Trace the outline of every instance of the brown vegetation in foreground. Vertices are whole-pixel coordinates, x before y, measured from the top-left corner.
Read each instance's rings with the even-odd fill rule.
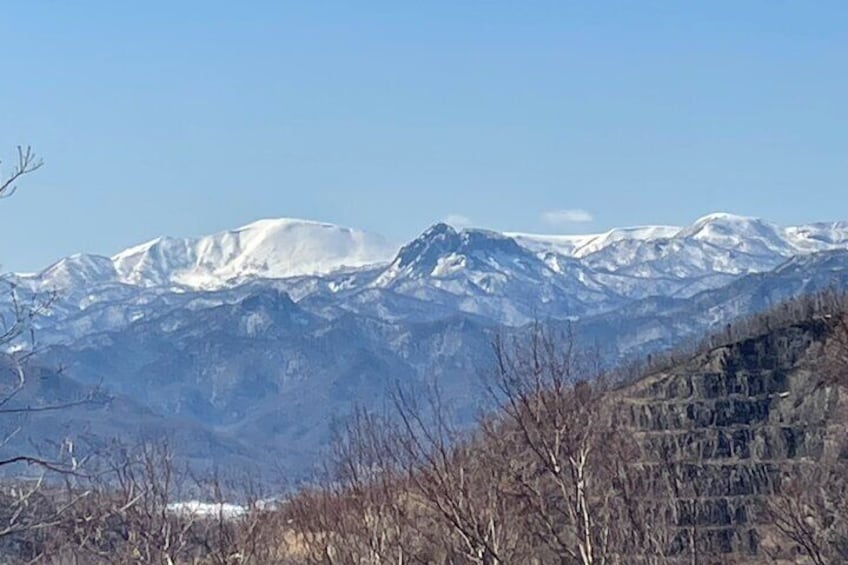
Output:
[[[380,565],[385,564],[602,564],[729,563],[732,555],[717,556],[709,530],[699,518],[705,483],[700,474],[705,463],[685,450],[646,441],[626,416],[625,385],[601,374],[595,357],[572,350],[570,336],[552,336],[538,330],[526,342],[495,343],[496,367],[488,388],[496,407],[472,430],[458,429],[438,392],[414,395],[401,389],[394,394],[392,414],[382,419],[361,410],[348,422],[334,446],[324,478],[285,501],[269,505],[243,483],[235,489],[219,480],[201,481],[181,469],[166,446],[146,444],[131,450],[117,445],[108,455],[80,466],[58,467],[59,461],[33,481],[6,482],[0,492],[0,553],[9,563],[322,564]],[[788,324],[813,321],[827,330],[827,337],[804,362],[819,375],[813,386],[825,388],[833,398],[833,414],[818,457],[798,457],[787,464],[761,512],[770,528],[764,528],[758,554],[737,556],[751,562],[845,563],[848,558],[848,473],[846,466],[845,401],[838,398],[848,376],[848,318],[843,297],[827,294],[790,303],[733,329],[729,340],[754,336]],[[193,497],[220,503],[237,494],[245,510],[233,515],[223,508],[204,514],[173,510],[173,503]],[[50,472],[63,483],[43,480]]]

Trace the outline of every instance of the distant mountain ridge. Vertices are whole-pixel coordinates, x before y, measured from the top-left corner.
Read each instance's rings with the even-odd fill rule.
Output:
[[[198,238],[161,237],[127,249],[109,258],[81,253],[61,260],[38,273],[13,275],[19,280],[44,288],[64,289],[80,283],[118,283],[145,287],[172,286],[201,290],[231,287],[255,278],[279,279],[313,275],[324,275],[340,270],[392,263],[399,248],[377,234],[315,221],[282,218],[256,221],[243,227]],[[579,235],[541,235],[493,231],[471,228],[459,231],[445,224],[436,224],[403,248],[407,257],[423,242],[451,232],[466,234],[466,245],[510,240],[546,261],[554,272],[560,271],[562,259],[575,259],[597,272],[649,276],[659,273],[680,277],[709,272],[735,275],[774,267],[775,261],[796,255],[848,247],[848,222],[817,223],[783,228],[763,220],[718,212],[701,218],[689,227],[653,226],[614,229],[601,234]],[[429,274],[437,277],[464,266],[444,258],[437,271],[435,262]],[[667,264],[671,260],[681,262],[676,268]]]
[[[197,238],[160,237],[120,252],[110,258],[95,255],[77,254],[59,261],[39,273],[16,275],[20,279],[44,287],[67,288],[82,280],[97,283],[118,283],[145,287],[174,286],[200,290],[233,286],[254,277],[265,278],[284,278],[296,276],[326,274],[341,268],[353,268],[389,260],[396,249],[379,235],[314,221],[282,218],[271,220],[260,220],[236,229]]]
[[[758,219],[714,213],[686,227],[650,226],[584,236],[546,236],[460,229],[438,222],[401,247],[378,236],[327,224],[285,219],[260,221],[236,230],[193,239],[160,238],[110,257],[77,255],[58,262],[38,274],[6,274],[1,279],[15,287],[20,303],[53,290],[57,295],[47,314],[33,320],[43,364],[65,368],[62,376],[79,389],[98,384],[134,406],[127,425],[112,426],[119,412],[86,413],[93,430],[145,430],[154,434],[164,425],[188,426],[181,437],[207,438],[200,444],[187,446],[196,461],[236,461],[273,454],[294,474],[308,473],[334,422],[359,404],[377,409],[396,382],[418,387],[436,381],[467,417],[480,402],[479,377],[491,359],[491,340],[500,333],[519,335],[536,319],[556,327],[574,323],[585,345],[599,346],[608,361],[658,351],[795,296],[832,287],[848,288],[848,221],[784,228]],[[0,295],[0,313],[8,318],[14,306],[7,293]],[[31,428],[49,437],[56,421]]]
[[[391,292],[394,296],[485,316],[515,326],[543,314],[555,317],[576,317],[603,312],[648,296],[690,296],[728,283],[745,274],[767,272],[790,258],[828,250],[848,249],[848,222],[819,223],[785,228],[758,219],[726,214],[709,214],[687,227],[655,226],[615,229],[602,234],[552,236],[497,232],[479,229],[457,230],[444,223],[436,224],[400,248],[379,235],[319,222],[289,219],[261,220],[234,230],[197,238],[158,238],[108,257],[80,254],[66,258],[35,274],[5,274],[2,279],[32,293],[57,292],[59,299],[55,306],[58,318],[74,317],[94,305],[146,303],[163,293],[222,290],[257,281],[278,281],[297,301],[310,296],[357,311],[369,302],[367,297]],[[359,300],[349,300],[359,292]]]
[[[798,226],[782,227],[761,219],[727,213],[711,213],[698,219],[690,226],[669,226],[665,225],[616,228],[600,234],[547,236],[513,232],[506,234],[539,251],[554,250],[561,254],[580,258],[589,256],[622,241],[651,242],[673,239],[679,241],[687,239],[697,240],[720,247],[742,243],[746,247],[740,250],[751,254],[764,253],[796,254],[806,252],[815,252],[848,246],[848,222],[844,221],[812,223]]]

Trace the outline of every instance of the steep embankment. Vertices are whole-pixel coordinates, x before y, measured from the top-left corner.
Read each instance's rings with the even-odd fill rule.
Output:
[[[838,388],[825,384],[828,369],[822,346],[832,333],[832,322],[826,316],[790,326],[707,351],[676,367],[651,374],[621,391],[625,404],[624,418],[636,431],[647,463],[673,469],[669,495],[676,499],[675,536],[679,548],[692,547],[686,542],[694,536],[699,553],[713,555],[723,563],[732,554],[749,562],[763,561],[763,541],[770,536],[765,507],[773,493],[780,491],[782,478],[796,462],[816,460],[821,454],[825,438],[837,406]]]

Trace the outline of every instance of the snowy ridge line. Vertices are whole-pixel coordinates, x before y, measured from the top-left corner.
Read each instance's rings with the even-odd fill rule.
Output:
[[[94,255],[76,254],[59,261],[39,273],[13,275],[43,290],[49,287],[62,289],[84,284],[121,284],[145,287],[179,287],[196,290],[226,288],[257,278],[284,278],[312,275],[325,275],[344,268],[356,268],[390,261],[397,248],[379,235],[319,222],[285,218],[260,220],[236,229],[198,238],[182,238],[160,237],[117,253],[110,258]]]
[[[821,222],[797,226],[781,227],[761,219],[725,213],[712,213],[698,219],[690,226],[651,225],[616,228],[602,233],[574,235],[551,235],[511,232],[503,234],[536,251],[553,251],[569,256],[581,258],[600,251],[620,241],[654,242],[661,240],[690,238],[707,242],[744,247],[747,240],[758,239],[768,244],[772,250],[790,254],[798,254],[848,248],[848,221]]]
[[[738,275],[769,270],[792,256],[837,249],[848,249],[848,222],[817,223],[799,226],[783,227],[755,218],[719,213],[704,216],[690,226],[645,226],[615,229],[596,235],[545,235],[472,229],[458,230],[438,223],[401,249],[376,234],[320,222],[284,218],[261,220],[236,229],[198,238],[161,237],[127,249],[110,257],[82,254],[72,255],[35,274],[10,274],[3,277],[34,291],[98,288],[109,285],[184,290],[212,290],[230,288],[252,280],[321,277],[368,267],[383,269],[371,286],[386,289],[399,280],[455,279],[465,273],[477,284],[494,292],[503,287],[504,277],[517,276],[540,280],[569,275],[593,291],[609,288],[627,294],[628,279],[693,280],[716,275]],[[532,253],[540,264],[523,255]]]
[[[15,284],[21,300],[56,292],[49,314],[35,321],[40,343],[65,343],[93,333],[111,331],[181,308],[191,311],[238,303],[247,295],[269,289],[286,298],[279,305],[296,304],[310,314],[331,320],[352,314],[392,322],[439,319],[460,313],[515,327],[541,316],[553,319],[575,319],[602,314],[649,297],[685,299],[729,284],[745,275],[772,271],[792,260],[816,257],[825,251],[848,251],[848,222],[821,223],[784,228],[758,219],[711,213],[688,227],[652,226],[612,230],[604,234],[581,236],[552,236],[503,233],[481,229],[458,229],[438,222],[399,249],[379,236],[330,224],[287,219],[263,220],[234,230],[194,239],[159,238],[109,257],[82,254],[69,257],[36,274],[0,276],[0,282]],[[8,293],[0,295],[0,314],[13,312],[14,306]]]

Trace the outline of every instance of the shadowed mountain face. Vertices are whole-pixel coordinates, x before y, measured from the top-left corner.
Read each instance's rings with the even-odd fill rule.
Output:
[[[109,450],[113,439],[131,443],[148,440],[165,440],[179,447],[180,456],[198,470],[211,468],[215,461],[223,461],[228,468],[257,468],[256,461],[261,461],[262,453],[228,433],[216,431],[196,421],[156,412],[131,396],[78,382],[63,373],[29,364],[23,367],[28,377],[21,388],[7,365],[0,372],[2,379],[0,393],[6,401],[3,406],[2,425],[5,440],[0,450],[0,458],[25,455],[67,464],[70,456],[67,448],[72,447],[74,456],[79,459]],[[13,468],[3,470],[9,472],[38,473],[38,468]]]
[[[323,224],[271,221],[196,240],[158,240],[109,258],[80,256],[66,260],[37,275],[6,275],[21,299],[53,288],[59,293],[49,315],[35,320],[42,367],[65,367],[61,377],[81,389],[98,385],[127,405],[117,412],[88,413],[85,425],[68,418],[70,430],[91,429],[104,438],[111,433],[127,438],[165,427],[187,435],[179,443],[199,461],[237,464],[245,458],[296,475],[308,475],[331,434],[332,423],[359,404],[380,411],[395,386],[424,387],[436,382],[467,422],[485,401],[480,377],[492,366],[491,342],[496,333],[521,333],[534,318],[556,326],[576,322],[578,340],[599,347],[608,363],[666,348],[798,295],[848,283],[847,225],[834,223],[783,229],[758,220],[713,214],[686,228],[659,227],[618,230],[596,236],[550,236],[506,235],[483,230],[460,230],[438,223],[391,257],[378,238]],[[61,416],[26,428],[35,437],[54,437]],[[121,422],[116,419],[121,411],[131,414]]]
[[[346,416],[357,403],[380,409],[395,385],[423,387],[434,381],[469,414],[481,401],[479,382],[474,376],[487,363],[494,326],[462,316],[431,322],[396,324],[354,315],[327,320],[303,310],[282,293],[270,290],[254,292],[239,302],[200,310],[176,310],[162,316],[137,322],[118,332],[95,335],[68,346],[57,346],[46,351],[40,361],[49,365],[64,363],[64,372],[89,386],[102,382],[108,389],[153,411],[239,440],[246,448],[265,454],[259,460],[294,474],[310,471],[321,448],[329,441],[333,421]],[[209,453],[209,457],[226,457],[227,453]]]

